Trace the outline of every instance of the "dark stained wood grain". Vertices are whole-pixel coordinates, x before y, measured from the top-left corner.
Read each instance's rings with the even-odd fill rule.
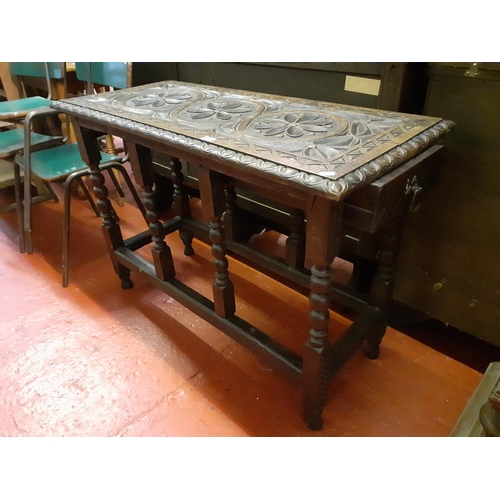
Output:
[[[88,161],[95,159],[96,131],[120,135],[133,146],[132,160],[146,191],[145,199],[151,238],[144,234],[123,242],[119,226],[109,213],[107,194],[102,175],[90,164],[96,194],[105,217],[109,252],[122,283],[128,284],[130,269],[138,270],[158,287],[177,297],[188,307],[293,376],[300,375],[306,424],[312,429],[321,429],[332,365],[337,371],[358,345],[367,338],[372,349],[378,348],[386,324],[382,319],[388,306],[400,230],[393,223],[399,213],[397,200],[405,198],[406,186],[396,175],[397,193],[388,189],[387,216],[379,221],[391,220],[381,246],[381,262],[369,300],[365,301],[347,291],[332,292],[332,261],[338,253],[344,232],[342,225],[343,201],[349,194],[392,171],[431,147],[453,125],[438,118],[414,117],[274,96],[248,94],[227,89],[164,82],[149,86],[53,103],[53,107],[67,111],[87,133],[78,135]],[[225,232],[222,217],[227,208],[237,220],[237,201],[231,188],[240,184],[266,196],[277,195],[278,200],[291,208],[289,264],[300,265],[304,259],[310,292],[309,333],[302,355],[297,357],[269,338],[237,317],[234,287],[229,277]],[[177,230],[188,245],[190,236],[204,231],[204,223],[191,217],[180,158],[200,165],[198,177],[199,191],[205,213],[208,217],[208,235],[212,248],[214,270],[213,301],[208,300],[175,279],[171,254],[164,239],[165,233]],[[154,179],[151,154],[146,149],[156,149],[169,156],[173,185],[174,218],[167,223],[160,222],[151,186]],[[361,319],[333,346],[328,337],[330,300],[333,295],[361,311]],[[153,241],[153,266],[132,251]],[[283,269],[296,272],[294,267],[284,264]]]
[[[420,209],[409,214],[401,246],[400,262],[405,264],[399,267],[394,293],[397,300],[440,321],[500,347],[500,189],[500,172],[498,165],[500,150],[499,130],[500,116],[500,71],[496,71],[497,80],[442,74],[443,67],[437,62],[433,70],[425,112],[433,115],[443,113],[458,124],[456,131],[447,138],[438,175],[432,190],[422,194]]]

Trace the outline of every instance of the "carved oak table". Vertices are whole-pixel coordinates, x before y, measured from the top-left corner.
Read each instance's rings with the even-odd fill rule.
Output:
[[[114,267],[124,288],[131,288],[130,270],[142,272],[150,281],[201,317],[301,383],[306,423],[312,429],[320,429],[330,376],[342,366],[362,341],[367,341],[367,356],[376,359],[385,327],[400,224],[393,224],[393,218],[382,238],[379,269],[366,302],[346,297],[347,303],[361,305],[359,319],[334,343],[328,339],[329,309],[332,279],[331,264],[339,249],[344,200],[392,175],[399,169],[410,171],[423,155],[429,156],[436,142],[453,127],[453,123],[437,118],[411,115],[171,81],[129,89],[57,101],[52,106],[71,116],[83,159],[91,169],[90,179],[103,217],[103,230]],[[301,355],[291,351],[237,316],[235,294],[228,270],[224,224],[233,230],[234,186],[240,183],[305,213],[304,262],[309,271],[310,303],[309,334]],[[125,241],[111,211],[103,176],[99,169],[100,154],[97,138],[104,133],[119,136],[126,140],[136,181],[143,187],[149,230]],[[164,239],[165,235],[178,230],[188,256],[193,253],[191,242],[199,224],[191,217],[180,158],[199,166],[198,180],[203,209],[210,219],[209,230],[215,274],[212,301],[176,280],[171,251]],[[152,150],[168,155],[174,185],[173,204],[175,217],[162,223],[154,203]],[[291,234],[286,245],[290,263],[297,263],[297,234]],[[152,264],[133,252],[152,242]],[[409,190],[408,182],[398,190]],[[382,199],[382,211],[388,211]]]

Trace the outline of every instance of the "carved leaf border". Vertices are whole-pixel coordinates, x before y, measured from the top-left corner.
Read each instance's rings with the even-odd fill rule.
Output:
[[[51,107],[73,115],[80,116],[112,125],[145,137],[152,137],[158,139],[167,144],[188,151],[193,151],[202,156],[210,159],[232,164],[245,168],[250,168],[260,174],[269,177],[279,177],[283,182],[296,187],[299,186],[308,190],[338,201],[354,189],[374,180],[415,156],[429,147],[454,128],[455,124],[448,120],[443,120],[377,158],[336,180],[305,172],[235,151],[213,144],[138,122],[133,120],[115,116],[62,101],[53,101]]]

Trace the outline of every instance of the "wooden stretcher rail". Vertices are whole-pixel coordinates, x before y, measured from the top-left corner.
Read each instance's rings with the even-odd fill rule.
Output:
[[[378,358],[390,307],[399,244],[410,193],[421,186],[409,183],[406,170],[416,168],[421,154],[431,149],[439,139],[453,128],[453,123],[437,118],[402,114],[335,104],[171,81],[145,86],[54,102],[53,107],[71,115],[83,160],[89,165],[90,178],[103,218],[103,231],[114,268],[124,289],[132,288],[131,271],[139,273],[161,290],[301,384],[305,421],[310,429],[319,430],[323,426],[322,413],[326,402],[330,377],[340,369],[362,342],[366,341],[366,357]],[[300,354],[293,352],[237,316],[236,294],[229,272],[228,248],[259,265],[308,287],[310,304],[308,337]],[[378,265],[368,293],[360,296],[332,286],[332,261],[339,254],[342,231],[344,199],[368,186],[368,207],[360,203],[365,218],[369,216],[371,202],[377,224],[367,226],[369,230],[378,229]],[[102,132],[123,137],[127,141],[134,178],[143,188],[149,231],[124,241],[119,225],[113,216],[102,174],[99,169],[100,153],[97,138]],[[254,253],[240,238],[245,221],[238,210],[235,186],[243,186],[291,208],[285,262]],[[195,252],[191,244],[194,237],[208,238],[213,256],[214,280],[212,284],[213,300],[209,300],[176,278],[173,257],[164,235],[179,231],[187,258]],[[161,222],[153,190],[155,174],[151,150],[167,156],[173,185],[173,219]],[[336,342],[332,342],[328,335],[330,319],[329,304],[332,297],[359,313],[359,317]],[[181,160],[199,165],[198,186],[206,223],[193,220]],[[384,184],[370,187],[371,183],[400,168],[388,190]],[[151,243],[151,263],[133,252]]]

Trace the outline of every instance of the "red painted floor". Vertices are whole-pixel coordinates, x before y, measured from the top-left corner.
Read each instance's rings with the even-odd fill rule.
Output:
[[[50,201],[33,206],[34,255],[19,254],[15,213],[0,216],[0,291],[2,298],[0,322],[0,436],[448,436],[483,374],[398,331],[389,328],[378,361],[369,360],[358,351],[332,381],[321,432],[309,431],[302,420],[300,387],[169,297],[150,286],[142,276],[133,273],[134,289],[123,291],[110,263],[100,229],[101,220],[95,217],[87,201],[73,198],[69,288],[61,287],[61,205]],[[231,257],[229,269],[237,292],[238,315],[300,352],[307,328],[308,298]],[[195,257],[184,257],[179,237],[171,235],[166,238],[173,251],[178,278],[210,297],[212,278],[210,247],[195,240]],[[124,207],[116,207],[125,237],[146,228],[128,195]],[[350,323],[348,319],[332,312],[330,325],[332,338],[342,333]],[[0,204],[10,203],[13,194],[7,189],[0,192]]]

